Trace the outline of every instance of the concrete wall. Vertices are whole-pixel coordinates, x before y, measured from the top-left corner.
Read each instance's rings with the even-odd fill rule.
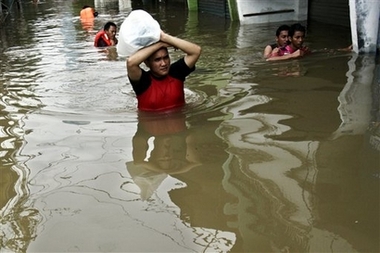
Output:
[[[379,32],[380,28],[379,24],[380,18],[380,0],[349,0],[350,8],[350,20],[353,46],[353,50],[358,53],[369,53],[376,52],[379,47]]]

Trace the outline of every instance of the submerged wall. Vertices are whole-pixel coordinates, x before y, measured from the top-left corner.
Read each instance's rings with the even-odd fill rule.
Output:
[[[189,9],[208,12],[221,14],[226,17],[230,17],[232,21],[238,21],[242,24],[267,23],[276,22],[303,21],[311,19],[321,22],[351,27],[352,39],[353,48],[355,52],[375,52],[380,49],[380,0],[288,0],[286,1],[280,0],[213,0],[187,0]],[[223,14],[229,11],[229,15]],[[204,3],[208,3],[207,7]]]
[[[240,23],[265,23],[270,22],[293,21],[298,21],[307,20],[308,6],[308,0],[290,0],[286,1],[280,0],[269,0],[265,1],[259,0],[236,0],[237,10],[239,17]]]

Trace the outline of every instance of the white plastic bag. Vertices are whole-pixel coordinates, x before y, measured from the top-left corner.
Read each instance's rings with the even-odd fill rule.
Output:
[[[160,37],[161,29],[159,24],[150,14],[143,10],[133,10],[128,16],[121,25],[119,35],[119,41],[117,45],[117,51],[120,56],[129,56],[137,51],[142,48],[150,45],[159,41]]]

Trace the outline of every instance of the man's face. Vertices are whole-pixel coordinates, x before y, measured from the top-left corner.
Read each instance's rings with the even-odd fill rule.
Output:
[[[114,39],[116,35],[117,30],[115,26],[110,26],[108,30],[105,31],[108,37],[112,39]]]
[[[276,37],[277,44],[281,47],[287,46],[286,45],[288,41],[288,31],[286,30],[284,30],[280,32],[279,36]]]
[[[161,77],[166,76],[169,72],[170,62],[170,58],[168,52],[166,48],[161,48],[148,58],[147,62],[146,62],[152,73],[154,75],[157,77]]]
[[[289,37],[290,41],[291,44],[294,49],[298,49],[302,47],[304,40],[305,36],[304,32],[299,31],[295,31],[294,35],[291,37]]]

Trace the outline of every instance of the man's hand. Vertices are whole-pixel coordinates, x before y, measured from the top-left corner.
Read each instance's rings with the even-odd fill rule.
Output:
[[[278,54],[280,51],[281,50],[277,47],[273,49],[271,53],[271,56],[278,56]]]

